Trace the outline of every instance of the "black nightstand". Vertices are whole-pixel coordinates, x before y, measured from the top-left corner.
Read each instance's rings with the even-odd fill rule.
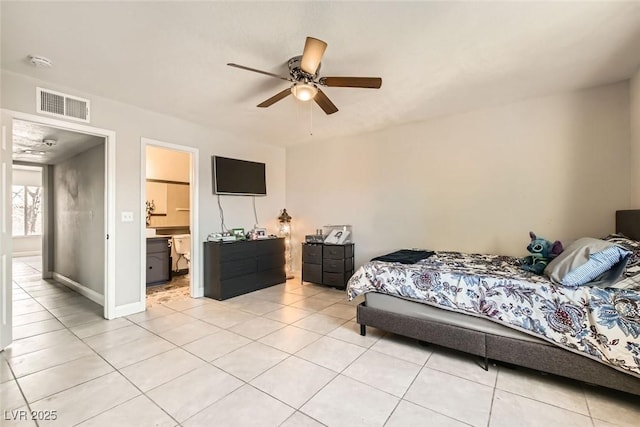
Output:
[[[354,266],[354,243],[340,245],[317,243],[303,243],[302,258],[302,281],[326,285],[342,289],[346,289],[346,283],[353,274]]]

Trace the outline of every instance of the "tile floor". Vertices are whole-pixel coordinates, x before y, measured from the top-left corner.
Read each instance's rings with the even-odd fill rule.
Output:
[[[150,308],[146,312],[110,321],[101,319],[101,307],[59,285],[38,279],[39,260],[32,258],[14,259],[14,320],[15,342],[0,355],[0,426],[56,425],[61,426],[349,426],[372,425],[401,426],[638,426],[640,422],[640,398],[525,370],[493,366],[485,373],[473,357],[436,347],[422,347],[415,342],[369,328],[366,338],[359,335],[355,319],[355,303],[346,303],[343,292],[293,281],[222,302],[206,299],[183,299]],[[11,421],[17,410],[56,411],[56,421]]]

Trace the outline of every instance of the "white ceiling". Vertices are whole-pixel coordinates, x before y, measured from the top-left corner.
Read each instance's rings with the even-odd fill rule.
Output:
[[[328,137],[358,133],[516,100],[624,80],[640,67],[640,2],[467,2],[463,3],[427,2],[84,2],[2,2],[1,6],[2,68],[238,134],[246,140],[286,146],[309,141]],[[227,61],[286,75],[286,60],[301,53],[308,34],[328,42],[320,74],[324,76],[382,76],[383,83],[381,90],[340,88],[323,89],[341,111],[328,117],[317,106],[288,97],[265,110],[254,106],[287,87],[287,82],[226,66]],[[55,61],[52,69],[36,69],[27,63],[28,54],[44,55]]]
[[[13,160],[41,164],[57,164],[105,142],[105,138],[46,126],[22,120],[13,120]]]

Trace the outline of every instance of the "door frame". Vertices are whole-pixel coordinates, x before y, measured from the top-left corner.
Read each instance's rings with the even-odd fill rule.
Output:
[[[190,213],[191,257],[189,269],[190,279],[190,294],[192,298],[204,297],[204,290],[202,284],[200,272],[201,270],[201,249],[198,243],[199,239],[199,217],[198,213],[199,207],[199,149],[194,147],[162,141],[145,137],[141,137],[140,143],[141,161],[140,171],[141,193],[141,233],[140,237],[141,245],[141,260],[144,264],[146,257],[146,215],[143,215],[146,211],[146,147],[151,146],[189,153],[190,155]],[[146,268],[141,268],[141,294],[145,303],[146,298]]]
[[[94,135],[105,139],[105,244],[105,258],[104,262],[105,268],[103,316],[107,319],[113,319],[117,316],[116,305],[115,284],[116,236],[115,231],[116,209],[116,135],[115,131],[57,119],[5,109],[1,109],[4,118],[5,113],[13,126],[13,120],[20,120],[70,131]],[[10,226],[12,217],[8,216],[1,219]],[[12,140],[8,140],[9,150],[12,151]],[[5,131],[4,127],[9,124],[3,122],[3,135]]]

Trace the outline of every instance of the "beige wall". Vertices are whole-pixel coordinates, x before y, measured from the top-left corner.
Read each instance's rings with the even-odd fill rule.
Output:
[[[199,148],[200,205],[197,214],[200,220],[200,235],[193,237],[200,242],[204,241],[209,233],[220,230],[220,220],[216,199],[212,193],[211,176],[211,155],[218,155],[239,158],[266,163],[268,196],[255,198],[260,223],[272,232],[276,232],[277,222],[276,217],[284,206],[285,196],[285,149],[253,142],[182,120],[71,89],[51,84],[22,75],[4,71],[1,75],[2,108],[26,113],[35,114],[35,91],[38,86],[90,99],[92,109],[90,126],[116,131],[116,228],[115,232],[116,272],[116,307],[142,301],[140,278],[145,262],[141,259],[142,209],[140,173],[141,161],[141,137]],[[251,197],[222,197],[226,223],[229,228],[238,227],[251,228],[254,223]],[[121,211],[133,211],[135,222],[120,222]],[[203,283],[196,283],[199,288]]]
[[[581,236],[600,236],[614,230],[614,210],[629,207],[630,178],[629,155],[629,84],[625,82],[573,93],[568,93],[401,126],[372,133],[334,139],[287,149],[287,208],[293,217],[295,266],[299,268],[299,241],[323,224],[352,224],[358,265],[377,255],[397,249],[418,247],[445,250],[525,255],[529,229],[549,239],[561,239],[565,244]]]
[[[638,209],[640,206],[640,68],[630,81],[630,109],[631,133],[631,207]]]

